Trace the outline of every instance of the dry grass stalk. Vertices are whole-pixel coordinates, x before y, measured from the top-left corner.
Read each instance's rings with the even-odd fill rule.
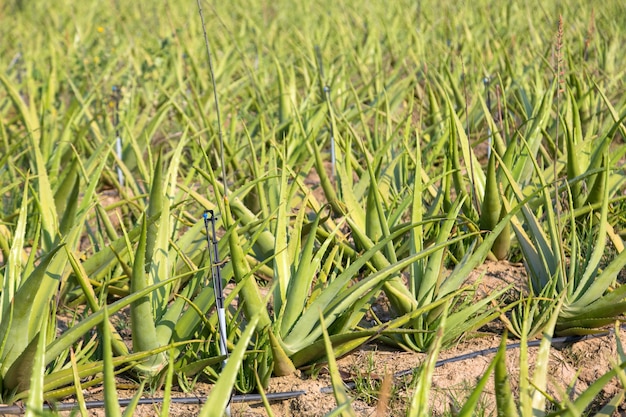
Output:
[[[393,378],[391,372],[387,371],[382,381],[379,393],[379,397],[376,409],[375,416],[380,417],[384,417],[389,415],[389,404],[391,396],[392,390],[392,384]]]

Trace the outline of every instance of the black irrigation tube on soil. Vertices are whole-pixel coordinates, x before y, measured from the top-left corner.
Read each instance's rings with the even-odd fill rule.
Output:
[[[499,347],[494,347],[471,352],[454,357],[440,360],[435,363],[435,367],[440,367],[446,364],[462,361],[498,352]],[[585,340],[593,339],[609,335],[614,333],[614,330],[607,331],[595,334],[583,336],[570,336],[554,338],[551,343],[552,346],[566,344],[573,344]],[[393,378],[399,378],[413,374],[418,367],[408,369],[394,373]],[[512,350],[520,347],[522,343],[516,342],[507,345],[505,350]],[[536,347],[540,345],[541,339],[527,342],[527,347]],[[331,385],[320,389],[320,393],[333,393],[333,388]],[[344,384],[349,389],[356,389],[356,382],[349,382]],[[626,325],[621,325],[620,329],[626,329]]]
[[[269,393],[264,394],[268,401],[281,401],[291,399],[306,394],[306,391],[289,391],[291,392]],[[206,398],[194,397],[174,397],[170,399],[170,403],[186,405],[201,405],[206,402]],[[57,403],[53,405],[44,404],[44,409],[54,411],[70,411],[79,408],[78,402],[70,403]],[[260,394],[246,394],[244,395],[233,395],[230,403],[259,402],[263,400]],[[0,415],[20,415],[25,413],[25,408],[17,405],[7,406],[0,406]],[[163,404],[164,398],[142,398],[138,400],[138,405]],[[104,401],[88,401],[83,405],[88,409],[93,409],[104,408],[105,404]],[[119,399],[119,405],[123,407],[127,406],[134,400],[130,399]]]
[[[458,356],[437,361],[434,367],[440,367],[446,364],[462,361],[498,352],[499,347],[495,347],[471,352]],[[570,336],[554,338],[551,343],[552,346],[566,344],[573,344],[585,340],[589,340],[613,334],[613,330],[586,336]],[[264,394],[269,401],[281,401],[295,398],[307,394],[304,390]],[[203,405],[206,399],[198,397],[169,398],[171,403],[187,405]],[[257,402],[263,401],[260,394],[246,394],[244,395],[233,395],[231,403]],[[24,408],[18,405],[4,406],[0,405],[0,415],[18,415],[26,413]],[[79,408],[77,402],[70,403],[58,403],[52,406],[44,405],[45,410],[68,411]],[[138,404],[158,404],[163,402],[163,398],[143,398],[138,400]],[[104,408],[104,401],[90,401],[83,404],[88,409]],[[418,367],[397,372],[392,376],[399,378],[413,374]],[[521,343],[517,342],[506,345],[506,351],[521,347]],[[542,340],[534,340],[527,343],[527,347],[538,347]],[[321,393],[328,394],[333,392],[333,386],[328,386],[320,389]],[[121,406],[128,406],[133,399],[122,399],[118,401]],[[344,385],[349,389],[354,389],[357,385],[353,382],[349,382]],[[626,325],[621,325],[620,329],[626,329]]]

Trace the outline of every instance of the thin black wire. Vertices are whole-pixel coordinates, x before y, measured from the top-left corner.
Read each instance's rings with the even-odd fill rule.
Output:
[[[209,69],[211,76],[214,98],[216,108],[218,137],[219,137],[221,162],[222,166],[222,179],[224,187],[224,197],[228,197],[228,189],[226,177],[225,152],[224,144],[221,121],[221,117],[216,84],[215,76],[213,68],[212,57],[210,50],[208,37],[201,5],[201,0],[197,0],[197,4],[202,26],[204,38],[208,59]]]

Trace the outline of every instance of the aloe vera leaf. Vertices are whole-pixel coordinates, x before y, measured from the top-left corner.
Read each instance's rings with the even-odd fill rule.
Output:
[[[142,397],[145,388],[146,380],[142,380],[140,385],[135,394],[132,398],[130,403],[126,407],[122,415],[124,417],[132,417],[135,413],[139,401]]]
[[[336,292],[346,284],[346,280],[352,276],[351,268],[358,268],[359,261],[355,262],[334,280],[301,317],[289,335],[284,338],[284,344],[289,352],[296,352],[321,337],[321,331],[317,318],[313,315],[320,310],[324,312],[325,321],[331,325],[364,296],[371,297],[372,291],[380,288],[380,284],[384,282],[400,270],[406,267],[419,258],[427,256],[440,249],[441,245],[436,245],[413,256],[408,257],[375,273],[360,281],[347,291]],[[426,305],[427,309],[415,308],[408,313],[412,317],[418,317],[417,312],[429,311],[435,305],[431,303]],[[385,245],[384,241],[377,245]],[[449,245],[448,241],[442,245]],[[362,256],[367,257],[368,253]],[[376,250],[375,246],[372,250]]]
[[[530,332],[532,323],[532,317],[534,312],[531,306],[533,300],[532,297],[528,297],[526,301],[522,303],[521,308],[523,312],[521,320],[520,343],[519,364],[528,364],[528,347],[527,343]],[[525,366],[521,366],[519,372],[519,414],[522,416],[532,416],[532,411],[531,382],[529,377],[530,369]]]
[[[365,231],[367,235],[374,243],[378,241],[383,234],[382,226],[382,222],[386,220],[378,210],[379,206],[376,195],[378,191],[376,180],[370,174],[370,185],[368,190],[365,217]]]
[[[76,360],[76,356],[73,350],[70,350],[70,360],[72,368],[73,376],[73,384],[75,388],[74,394],[78,403],[79,412],[81,417],[87,417],[88,415],[85,398],[83,394],[83,386],[81,382],[77,367],[78,365]]]
[[[277,76],[278,89],[279,99],[278,118],[280,125],[282,125],[291,119],[291,106],[289,102],[289,95],[287,90],[285,86],[285,82],[283,72],[279,61],[275,56],[274,60]]]
[[[563,308],[557,327],[560,333],[571,327],[585,327],[589,329],[596,327],[600,327],[610,323],[622,315],[626,307],[626,301],[623,301],[624,292],[621,287],[619,289],[602,297],[592,304],[575,306],[567,305]],[[619,291],[621,294],[622,298],[613,297],[613,293]]]
[[[445,342],[456,340],[464,334],[479,328],[492,320],[500,314],[492,308],[486,308],[491,304],[509,290],[509,286],[497,291],[493,291],[479,301],[463,307],[448,316],[447,322],[448,330],[445,336]]]
[[[206,316],[215,303],[215,294],[212,286],[204,286],[196,296],[191,299],[195,286],[188,285],[184,288],[183,292],[179,293],[174,304],[180,303],[180,306],[176,305],[172,308],[177,312],[169,320],[166,315],[161,325],[174,325],[174,330],[172,336],[172,341],[179,341],[191,338],[200,324],[203,323],[215,329],[218,319],[217,314],[211,315],[207,318]],[[231,300],[231,292],[224,302],[228,304]],[[183,312],[184,307],[189,307]],[[238,289],[232,292],[238,292]]]
[[[142,362],[156,355],[163,355],[169,348],[179,348],[185,345],[204,343],[202,340],[186,340],[157,348],[149,351],[133,353],[125,356],[113,357],[113,366],[116,368],[126,364],[132,364],[114,371],[116,374],[136,368],[137,364]],[[44,385],[45,398],[52,398],[65,397],[72,394],[74,387],[59,390],[59,388],[73,383],[73,371],[70,367],[62,370],[54,372],[45,376]],[[78,373],[81,378],[92,377],[97,374],[103,372],[103,361],[95,361],[79,365]],[[29,391],[25,390],[15,395],[16,400],[27,398]],[[99,318],[102,319],[102,312]],[[51,355],[46,354],[46,357]]]
[[[317,236],[317,225],[313,226],[313,222],[307,222],[305,226],[305,218],[309,218],[310,213],[307,209],[309,205],[310,192],[307,192],[304,196],[301,202],[298,203],[300,207],[290,228],[287,251],[288,257],[293,262],[291,266],[292,271],[300,269],[302,260],[306,256],[298,256],[302,253],[305,254],[306,252],[303,247],[303,241],[308,240],[308,234],[312,233]],[[300,184],[294,184],[296,189],[300,189]],[[319,217],[319,213],[316,213],[315,217]]]
[[[499,187],[496,175],[496,159],[495,154],[493,150],[488,162],[486,179],[485,192],[482,203],[479,224],[481,230],[492,230],[498,222],[500,218],[501,203]]]
[[[156,180],[159,175],[155,174],[155,180],[162,183],[156,186],[157,190],[151,190],[151,197],[148,212],[149,216],[153,216],[158,219],[152,224],[153,228],[148,227],[146,239],[153,239],[152,245],[146,245],[146,269],[148,284],[168,279],[172,272],[174,257],[170,255],[170,238],[174,233],[174,227],[170,213],[170,198],[174,196],[167,194],[165,180]],[[157,326],[167,311],[171,292],[171,285],[167,285],[154,292],[151,300],[158,341],[161,345],[169,343],[171,335],[171,328],[167,326]],[[156,170],[161,170],[161,164],[157,161]],[[150,209],[154,207],[154,212]]]
[[[491,230],[504,217],[504,208],[500,193],[500,185],[497,179],[495,163],[495,152],[492,153],[489,158],[485,188],[485,194],[482,203],[479,224],[481,230]],[[507,225],[502,231],[495,240],[491,251],[498,260],[504,259],[508,252],[510,245],[510,229]]]
[[[614,128],[619,129],[622,135],[626,137],[626,127],[622,121],[623,119],[615,108],[611,102],[611,100],[607,97],[605,93],[595,81],[591,80],[596,90],[602,99],[602,100],[607,107],[615,124]]]
[[[160,347],[156,331],[154,314],[151,301],[151,294],[146,294],[138,300],[131,303],[131,323],[133,347],[134,352],[141,352],[148,351]],[[147,237],[148,223],[145,216],[143,216],[141,233],[135,255],[130,283],[130,289],[131,293],[136,293],[150,287],[151,283],[149,282],[145,267],[146,259]],[[138,371],[147,376],[154,376],[162,369],[166,361],[166,357],[162,354],[154,356],[137,367]]]
[[[341,412],[342,417],[356,417],[356,414],[351,406],[345,406],[345,404],[350,404],[351,401],[346,391],[341,377],[339,371],[335,356],[334,357],[333,347],[327,331],[323,316],[320,313],[320,322],[323,329],[323,335],[330,376],[331,376],[331,381],[336,402],[339,407],[346,407],[342,413]]]
[[[45,359],[45,348],[47,336],[48,322],[49,318],[47,314],[50,309],[46,308],[40,332],[37,338],[36,348],[32,362],[29,367],[31,374],[28,386],[18,385],[17,388],[20,389],[29,388],[29,393],[26,403],[26,417],[35,417],[43,414]]]
[[[622,389],[615,394],[611,400],[607,403],[596,413],[594,417],[610,417],[614,415],[619,409],[620,405],[624,403],[625,395],[625,391]],[[624,372],[623,370],[620,371]]]
[[[586,200],[584,205],[588,205],[592,206],[596,204],[602,204],[608,196],[606,191],[608,188],[608,182],[607,163],[607,159],[606,155],[602,155],[601,162],[600,166],[603,168],[602,171],[595,175],[593,182]]]
[[[428,258],[423,276],[418,277],[419,281],[416,286],[416,292],[415,297],[419,305],[423,305],[428,303],[438,296],[441,277],[441,267],[447,247],[443,247]],[[435,239],[435,245],[442,244],[450,239],[450,234],[455,224],[463,204],[463,199],[461,198],[454,203],[447,216],[440,225],[439,232]]]
[[[578,284],[573,293],[569,302],[573,303],[577,301],[583,304],[589,304],[599,298],[606,290],[610,285],[614,278],[606,274],[601,274],[602,280],[595,276],[601,259],[604,254],[604,249],[606,244],[607,230],[606,232],[609,200],[608,195],[608,187],[604,187],[603,202],[601,208],[599,224],[598,236],[585,270],[580,278]],[[605,169],[602,174],[606,181],[609,171]]]
[[[320,150],[316,144],[312,144],[313,151],[316,163],[315,164],[316,170],[320,179],[320,183],[324,192],[326,199],[332,208],[333,212],[336,216],[344,216],[346,209],[343,203],[339,199],[335,190],[325,170]]]
[[[275,237],[270,231],[263,227],[259,226],[258,230],[255,230],[256,236],[254,243],[254,250],[258,259],[263,260],[273,255],[276,244],[275,241]],[[236,217],[241,224],[254,224],[257,220],[256,216],[249,210],[239,198],[234,195],[228,200],[232,218]],[[262,318],[259,322],[263,322]]]
[[[429,394],[431,389],[437,358],[441,349],[446,325],[446,320],[449,306],[446,302],[440,324],[437,330],[435,338],[430,348],[424,364],[423,362],[407,413],[407,417],[427,417],[429,414],[428,403]]]
[[[367,342],[374,339],[377,335],[377,330],[370,330],[366,331],[355,331],[347,333],[335,334],[330,336],[334,352],[338,356],[346,354]],[[321,360],[324,355],[324,339],[314,342],[291,355],[290,358],[295,366],[299,367],[307,365]]]
[[[479,103],[480,103],[483,110],[484,117],[487,124],[489,128],[492,140],[492,151],[495,150],[502,158],[508,149],[502,136],[505,132],[501,132],[499,127],[497,126],[490,109],[487,108],[487,104],[484,98],[480,97]]]
[[[457,198],[464,200],[466,217],[475,218],[475,211],[471,206],[472,202],[467,191],[467,185],[465,179],[462,174],[463,168],[460,157],[458,148],[459,136],[458,138],[459,133],[456,129],[455,122],[452,118],[449,123],[450,135],[448,149],[448,161],[451,167],[450,176],[454,185],[457,196]]]
[[[485,180],[485,176],[482,170],[477,169],[480,165],[474,153],[471,148],[469,139],[460,119],[458,115],[454,110],[450,101],[448,101],[448,105],[451,118],[451,129],[461,149],[463,160],[475,195],[484,195]],[[467,202],[472,204],[475,202],[471,202]]]
[[[172,410],[170,409],[171,405],[171,395],[173,382],[174,370],[174,363],[176,358],[175,349],[171,348],[168,352],[168,367],[164,383],[163,404],[162,402],[161,408],[160,417],[168,417]]]
[[[130,241],[136,241],[141,233],[142,226],[139,224],[127,233],[126,236],[121,236],[106,247],[92,255],[82,263],[86,276],[90,277],[92,280],[99,281],[117,265],[117,261],[116,253],[121,256],[127,251],[127,243]],[[156,218],[149,218],[147,222],[155,222]]]
[[[493,230],[483,240],[478,247],[459,264],[442,284],[439,291],[442,296],[448,294],[459,288],[461,283],[478,264],[484,261],[492,246],[496,238],[509,223],[514,216],[523,208],[525,203],[530,197],[529,197],[507,211],[507,214],[503,217]]]
[[[317,327],[319,310],[323,310],[333,302],[350,279],[352,279],[363,265],[388,242],[384,239],[376,245],[372,246],[366,253],[361,256],[332,281],[313,303],[308,310],[304,312],[288,336],[284,336],[283,340],[286,346],[298,346],[303,343],[303,339],[313,337],[311,333],[314,328]],[[411,259],[405,259],[374,274],[378,280],[385,278],[401,269],[402,267],[410,264]],[[411,225],[401,228],[386,239],[391,239],[409,230]],[[371,282],[372,275],[366,279],[368,285],[375,285]],[[328,323],[332,325],[332,321],[327,318]],[[364,281],[360,281],[359,285],[363,285]],[[350,298],[355,294],[351,291]],[[345,298],[339,301],[344,302]],[[320,332],[317,336],[321,336]]]
[[[507,222],[500,233],[495,240],[492,248],[492,252],[498,260],[502,260],[506,258],[509,252],[511,245],[511,228],[510,223]],[[502,221],[504,217],[506,212],[504,203],[502,203],[500,214],[500,221]]]
[[[136,120],[134,128],[128,131],[128,145],[134,152],[124,151],[124,162],[123,166],[132,172],[136,168],[139,170],[144,178],[151,178],[147,175],[150,170],[146,166],[143,156],[146,149],[150,149],[148,145],[149,141],[154,137],[157,131],[168,117],[168,113],[171,107],[171,97],[155,105],[154,114],[149,116],[146,114],[144,119]],[[125,116],[132,120],[132,115]]]
[[[411,204],[411,222],[417,226],[410,230],[410,255],[420,252],[423,248],[424,242],[424,230],[422,224],[424,208],[422,192],[423,194],[424,186],[421,174],[422,168],[422,162],[419,136],[416,141],[415,160],[415,166],[414,179]],[[415,295],[420,287],[420,279],[425,273],[426,262],[421,260],[414,263],[411,267],[411,274],[409,280],[409,286],[411,293]]]
[[[305,245],[301,252],[299,266],[292,277],[288,290],[285,308],[285,313],[281,319],[280,326],[282,335],[287,334],[303,311],[302,306],[308,302],[309,293],[316,273],[324,256],[334,237],[334,233],[328,236],[320,248],[315,248],[316,238],[314,231],[318,228],[320,220],[321,213],[318,213],[313,221],[312,230],[309,234],[306,240]]]
[[[249,318],[259,315],[258,323],[261,329],[271,326],[271,321],[264,304],[254,277],[251,273],[250,266],[247,261],[241,246],[239,235],[236,229],[236,224],[234,223],[230,209],[229,199],[224,198],[225,208],[223,221],[225,226],[229,231],[229,236],[228,240],[234,277],[237,283],[244,282],[241,292],[244,302],[244,310]]]
[[[289,257],[287,237],[288,221],[289,198],[291,193],[287,184],[287,170],[283,167],[281,170],[280,182],[278,185],[278,196],[277,213],[275,223],[275,230],[274,234],[275,240],[274,252],[275,256],[274,261],[274,278],[278,283],[275,288],[274,299],[275,307],[279,317],[283,314],[286,303],[288,303],[287,296],[291,275],[291,267],[292,261]]]
[[[368,157],[367,162],[367,168],[370,182],[367,199],[367,209],[365,215],[365,226],[367,236],[375,242],[382,236],[389,236],[390,230],[388,220],[383,205],[383,197],[381,184],[376,178],[376,174],[371,162]],[[385,248],[385,253],[388,260],[393,263],[397,261],[397,256],[394,247],[393,241],[390,241]],[[365,146],[361,143],[362,149],[365,150]]]
[[[295,373],[296,369],[292,361],[286,353],[280,341],[274,334],[271,329],[268,328],[270,344],[270,348],[272,352],[272,357],[274,362],[273,369],[273,374],[277,376],[282,376],[291,375]]]
[[[90,309],[94,312],[100,311],[100,308],[93,287],[82,265],[77,258],[76,255],[65,246],[67,256],[74,273],[86,299]],[[112,336],[112,345],[116,354],[121,355],[128,354],[128,350],[122,339],[122,338],[112,325],[110,325],[110,330],[114,336]]]
[[[35,161],[37,172],[37,185],[38,191],[37,200],[39,211],[41,218],[43,245],[43,249],[47,251],[52,248],[57,237],[58,227],[58,216],[54,204],[51,204],[54,200],[45,163],[38,147],[33,143],[33,151],[35,155]]]
[[[428,166],[432,164],[435,157],[442,154],[442,150],[446,143],[446,141],[441,139],[446,135],[445,128],[446,125],[445,121],[448,116],[440,107],[436,93],[432,83],[426,83],[426,92],[428,96],[428,104],[429,104],[427,120],[428,120],[429,126],[433,126],[432,136],[424,148],[424,150],[429,152],[424,152],[426,165]]]
[[[154,217],[158,220],[147,225],[146,237],[145,258],[146,272],[149,271],[152,264],[152,259],[155,253],[155,247],[157,244],[157,236],[160,229],[160,224],[164,219],[163,212],[165,199],[163,166],[162,157],[162,153],[160,150],[153,171],[152,180],[150,188],[149,202],[146,214],[148,218]]]
[[[229,230],[229,244],[234,276],[237,283],[243,283],[240,291],[243,301],[243,307],[247,317],[259,317],[258,322],[261,330],[266,329],[268,330],[271,325],[271,321],[264,302],[261,297],[258,286],[255,280],[249,265],[244,255],[230,209],[229,200],[224,198],[225,213],[224,224]],[[272,350],[275,361],[275,372],[281,372],[285,369],[289,370],[290,366],[283,366],[286,356],[283,348],[280,342],[272,345]]]
[[[528,146],[522,149],[512,169],[512,179],[518,184],[526,185],[533,171],[533,161],[535,161],[537,152],[541,144],[542,138],[541,132],[546,126],[550,118],[550,114],[554,95],[554,87],[551,87],[544,93],[540,103],[533,111],[533,116],[528,119],[533,121],[524,133],[524,137],[528,144]]]
[[[570,111],[572,119],[566,135],[567,163],[567,176],[569,180],[579,177],[582,173],[580,165],[580,161],[582,157],[579,147],[581,147],[583,143],[582,129],[579,109],[572,92],[570,90],[569,99],[571,108]],[[581,207],[583,202],[582,182],[576,180],[571,186],[571,193],[574,203],[574,209]]]
[[[383,288],[391,303],[393,309],[399,314],[403,314],[413,310],[417,307],[417,302],[404,283],[399,276],[394,276],[385,281]],[[368,253],[375,245],[358,225],[353,221],[351,217],[345,218],[352,231],[353,236],[358,245],[364,249]],[[380,250],[369,255],[376,270],[382,270],[391,264]],[[389,239],[389,236],[380,241],[387,243]],[[396,235],[395,231],[392,235]]]
[[[494,376],[495,392],[497,411],[499,417],[512,417],[518,415],[508,376],[508,372],[506,368],[506,347],[507,335],[506,332],[502,335],[500,346],[495,358],[493,359],[492,363],[495,363],[495,371]]]
[[[549,278],[556,274],[559,263],[560,256],[558,251],[554,252],[554,248],[558,248],[560,244],[556,242],[557,236],[551,236],[555,234],[554,211],[547,206],[548,210],[550,237],[550,241],[546,236],[538,220],[527,206],[521,208],[523,214],[526,221],[525,225],[533,239],[531,240],[516,219],[512,219],[512,224],[514,232],[520,243],[526,259],[531,270],[531,279],[533,283],[533,291],[538,292],[547,285]],[[505,165],[500,164],[502,171],[508,179],[512,190],[518,200],[524,199],[524,195],[521,189],[514,179],[513,175]],[[539,192],[545,202],[549,202],[550,199],[546,189],[543,187]],[[506,208],[508,203],[504,199],[503,201]],[[549,242],[555,243],[552,246]],[[525,200],[529,200],[528,196]],[[531,241],[534,240],[535,244]]]
[[[2,352],[0,372],[2,376],[6,377],[7,372],[41,330],[41,320],[44,315],[37,315],[34,321],[32,305],[43,280],[45,279],[48,267],[62,246],[57,246],[43,258],[39,265],[32,272],[17,291],[8,309],[10,309],[10,314],[3,316],[0,326],[0,335],[4,335],[6,339]],[[13,386],[13,382],[5,378],[4,385],[8,387]]]
[[[246,327],[229,358],[229,359],[218,380],[210,392],[206,402],[200,411],[199,417],[222,417],[224,412],[230,400],[232,391],[235,381],[249,342],[256,329],[258,320],[258,316],[254,316],[249,322]]]
[[[63,213],[59,227],[59,234],[65,236],[70,230],[76,219],[76,213],[78,202],[78,198],[80,190],[80,176],[78,175],[76,162],[74,161],[67,175],[55,193],[55,201],[56,213]]]
[[[547,389],[547,379],[549,368],[549,362],[552,338],[559,314],[565,297],[561,296],[558,301],[556,306],[553,311],[552,315],[543,332],[543,336],[539,348],[532,378],[532,384],[534,388],[531,405],[532,410],[545,410],[545,398],[543,394]]]
[[[593,382],[589,387],[578,396],[574,402],[574,406],[579,410],[585,410],[597,397],[600,393],[617,374],[619,370],[624,371],[626,368],[626,361],[616,366]]]
[[[28,106],[23,100],[19,91],[15,88],[15,84],[10,81],[3,72],[0,76],[0,80],[11,100],[18,111],[19,116],[22,120],[27,131],[34,136],[39,136],[41,133],[39,118],[36,113],[34,106]],[[34,143],[38,143],[37,139]]]
[[[103,356],[104,388],[105,410],[107,416],[117,417],[121,417],[121,410],[118,401],[117,390],[113,362],[112,339],[108,312],[106,304],[103,308],[103,319],[100,328],[102,334]]]
[[[498,355],[502,349],[501,347],[496,356],[490,363],[483,375],[478,381],[469,396],[465,401],[462,408],[458,411],[457,417],[471,417],[475,415],[477,405],[479,405],[482,393],[485,387],[490,380],[491,374],[498,365]],[[499,416],[514,417],[516,414],[502,414],[498,413]],[[496,401],[498,401],[498,394],[496,394]],[[504,336],[501,340],[507,340]],[[508,399],[513,400],[512,395]],[[498,379],[495,376],[494,379]]]
[[[19,213],[10,249],[9,255],[6,261],[2,289],[0,312],[2,312],[2,317],[7,317],[11,305],[11,301],[22,283],[23,263],[23,253],[27,220],[28,188],[28,177],[25,184]]]

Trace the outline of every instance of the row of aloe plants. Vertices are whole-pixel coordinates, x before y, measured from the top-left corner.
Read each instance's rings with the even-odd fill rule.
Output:
[[[264,24],[238,9],[243,35],[223,20],[211,41],[220,53],[216,74],[223,112],[228,115],[228,126],[217,126],[206,69],[200,60],[199,23],[172,6],[174,31],[155,39],[104,11],[102,26],[91,10],[77,24],[73,44],[57,28],[66,27],[60,11],[43,17],[37,8],[13,12],[26,29],[28,19],[49,24],[47,47],[37,43],[32,50],[3,50],[2,56],[18,56],[8,72],[0,75],[2,85],[3,207],[0,371],[3,401],[27,400],[30,413],[40,412],[43,400],[81,394],[82,388],[105,383],[109,409],[116,409],[112,373],[129,372],[154,383],[187,385],[197,377],[217,381],[223,359],[218,350],[213,288],[208,283],[209,266],[200,214],[209,208],[221,214],[220,254],[230,257],[222,270],[225,283],[232,283],[227,296],[228,346],[234,349],[206,412],[221,410],[233,386],[242,393],[263,388],[272,374],[281,375],[354,349],[376,338],[403,349],[436,352],[498,317],[521,340],[538,335],[589,333],[620,318],[626,308],[618,276],[626,261],[622,241],[624,174],[624,102],[619,100],[619,72],[612,44],[590,36],[593,63],[575,51],[576,35],[560,39],[573,50],[555,52],[568,58],[569,78],[563,83],[548,64],[521,68],[541,56],[549,63],[555,25],[546,25],[547,42],[530,27],[535,45],[517,56],[496,43],[488,46],[498,54],[488,70],[498,75],[483,92],[482,78],[468,72],[479,55],[460,41],[457,53],[441,38],[429,38],[446,59],[425,58],[426,40],[402,36],[399,29],[413,24],[398,4],[383,14],[388,26],[376,24],[378,19],[344,5],[340,13],[363,30],[363,38],[355,39],[344,24],[331,27],[331,19],[314,28],[302,21],[299,47],[289,59],[276,52],[289,46],[282,38],[249,40]],[[528,292],[512,303],[503,301],[504,288],[476,302],[473,288],[463,284],[469,273],[487,258],[500,259],[509,256],[523,259],[529,274]],[[420,378],[411,413],[422,413],[432,371]],[[128,310],[131,346],[109,317]],[[151,40],[138,51],[118,37],[123,32]],[[104,88],[113,82],[125,92],[119,110]],[[388,301],[388,317],[377,317],[371,309],[383,293]],[[129,6],[125,18],[140,21],[159,18]],[[280,15],[268,20],[274,31],[289,23],[282,11],[263,10]],[[354,42],[352,53],[338,58],[331,51],[343,42]],[[114,152],[116,130],[126,140],[121,156]],[[71,314],[69,329],[57,334],[59,318]],[[521,390],[541,392],[542,376]],[[479,154],[477,143],[488,140],[488,158]],[[65,67],[64,53],[84,62]],[[479,25],[469,30],[468,21],[453,21],[478,36]],[[596,24],[608,26],[609,5]],[[218,145],[218,128],[224,128],[224,149]],[[616,255],[607,259],[607,238]],[[103,202],[105,195],[115,195],[115,204]],[[522,416],[530,411],[521,396]],[[217,7],[214,17],[228,16]],[[226,162],[223,178],[220,153]]]

